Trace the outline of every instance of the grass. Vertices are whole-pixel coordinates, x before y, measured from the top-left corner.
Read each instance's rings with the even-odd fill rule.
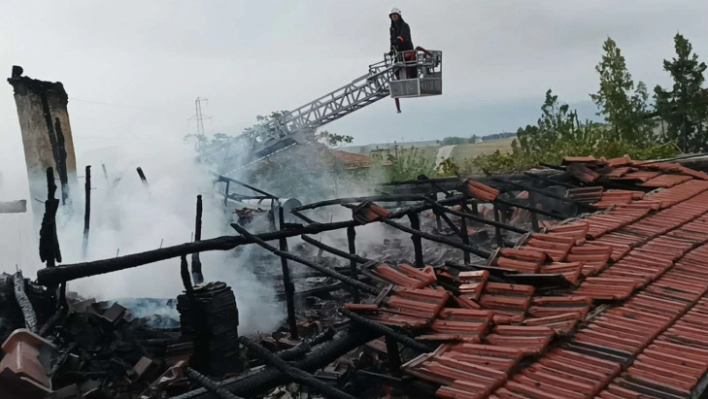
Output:
[[[415,147],[415,149],[411,148],[411,146],[402,146],[398,148],[398,156],[405,156],[409,153],[415,150],[417,154],[417,156],[422,157],[427,160],[434,161],[438,153],[439,147]],[[394,153],[394,149],[389,149],[392,154]]]
[[[511,144],[514,138],[507,138],[509,139],[504,139],[486,142],[471,144],[467,144],[457,145],[452,151],[452,158],[456,163],[464,160],[482,155],[490,154],[498,150],[502,152],[511,152]]]

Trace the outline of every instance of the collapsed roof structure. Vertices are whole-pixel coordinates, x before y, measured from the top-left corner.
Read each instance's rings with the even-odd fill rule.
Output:
[[[123,386],[141,387],[139,397],[220,398],[313,394],[328,397],[431,397],[464,399],[627,398],[698,398],[705,391],[708,366],[708,334],[704,317],[708,309],[708,174],[675,162],[585,157],[565,159],[563,164],[521,175],[462,179],[423,179],[384,186],[388,195],[330,200],[289,209],[299,222],[281,220],[278,230],[253,235],[246,225],[232,224],[238,234],[86,263],[50,266],[39,271],[37,283],[50,288],[63,286],[67,281],[123,270],[179,256],[186,293],[178,298],[182,326],[170,337],[143,336],[153,345],[163,345],[124,378],[94,376],[71,360],[78,347],[55,327],[68,322],[67,311],[30,316],[32,306],[23,306],[25,325],[39,325],[23,356],[35,359],[49,346],[54,351],[49,372],[39,366],[30,371],[15,370],[7,360],[17,336],[7,339],[0,376],[22,378],[47,386],[54,372],[64,385],[45,390],[55,395],[66,385],[78,387],[64,398],[91,397],[79,387],[93,380],[93,395]],[[274,255],[270,260],[280,263],[283,295],[288,311],[288,323],[270,337],[237,337],[238,315],[230,288],[218,282],[199,283],[193,258],[190,276],[186,255],[213,250],[228,250],[253,243]],[[380,223],[393,235],[374,249],[357,250],[357,228]],[[36,286],[15,277],[19,302],[40,308]],[[352,219],[332,222],[318,221],[317,210],[331,205],[350,209]],[[92,315],[116,325],[126,314],[114,307],[92,305]],[[298,299],[295,283],[305,270],[320,279],[315,288]],[[336,245],[324,244],[311,235],[345,229],[347,240]],[[154,382],[137,383],[148,365],[152,366]],[[78,307],[73,299],[57,297],[61,309]],[[294,381],[304,387],[293,390],[277,388]],[[320,250],[317,256],[302,249],[301,245]],[[411,247],[395,241],[410,236]],[[293,237],[300,237],[305,243],[292,246]]]

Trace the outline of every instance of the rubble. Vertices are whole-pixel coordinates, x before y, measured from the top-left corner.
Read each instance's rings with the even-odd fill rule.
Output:
[[[485,180],[461,179],[445,190],[337,199],[292,208],[291,212],[301,223],[287,222],[279,210],[274,230],[255,233],[246,222],[231,225],[239,235],[204,240],[199,237],[192,243],[76,265],[52,265],[61,261],[52,224],[53,209],[48,205],[41,249],[48,267],[38,272],[38,284],[24,280],[21,274],[0,276],[0,333],[7,335],[0,367],[0,392],[9,397],[162,399],[251,398],[491,398],[696,397],[702,393],[708,361],[701,319],[708,297],[708,271],[704,263],[708,245],[708,175],[673,163],[575,158],[541,176],[499,177]],[[289,317],[278,330],[245,336],[239,333],[238,307],[233,290],[223,282],[211,281],[186,256],[208,250],[229,250],[251,244],[260,248],[250,257],[261,280],[272,282]],[[179,257],[185,292],[174,299],[139,299],[97,302],[60,289],[66,281]],[[349,221],[317,222],[317,208],[339,205],[352,213]],[[363,245],[357,229],[365,225],[379,225],[386,237],[372,245]],[[325,242],[315,235],[341,229],[341,233]],[[552,206],[563,202],[562,212],[573,216],[563,220]],[[165,310],[157,315],[143,311],[150,305]],[[677,354],[688,358],[676,370]],[[26,359],[22,368],[14,367],[18,358]],[[201,224],[198,200],[196,227]]]

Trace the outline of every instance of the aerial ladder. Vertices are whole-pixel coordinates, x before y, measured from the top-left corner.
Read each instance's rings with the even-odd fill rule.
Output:
[[[323,125],[341,118],[389,96],[398,102],[400,98],[412,98],[438,95],[442,95],[442,51],[429,51],[417,46],[415,50],[404,52],[392,52],[384,55],[384,60],[370,65],[368,73],[339,88],[313,101],[252,128],[224,143],[220,143],[200,149],[200,159],[204,162],[216,166],[218,174],[229,178],[243,168],[298,145],[311,141],[316,130]]]

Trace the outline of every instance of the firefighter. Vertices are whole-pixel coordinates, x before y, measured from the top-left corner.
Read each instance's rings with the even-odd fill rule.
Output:
[[[390,10],[389,16],[391,21],[390,34],[391,51],[394,52],[403,53],[404,59],[406,61],[415,61],[416,57],[410,31],[409,25],[403,20],[400,9],[395,7]],[[407,78],[415,78],[417,73],[416,67],[408,67],[406,71]]]

